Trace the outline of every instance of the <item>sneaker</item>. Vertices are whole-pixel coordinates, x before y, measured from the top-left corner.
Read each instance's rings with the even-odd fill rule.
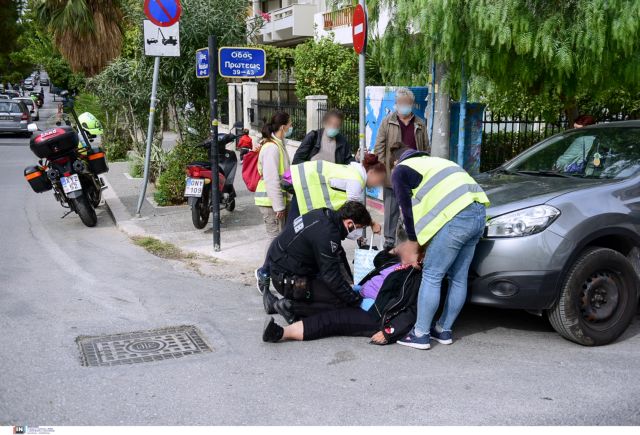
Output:
[[[292,304],[290,300],[283,298],[275,302],[273,305],[278,314],[282,316],[288,324],[293,324],[296,320],[296,316],[292,309]]]
[[[423,350],[426,350],[430,348],[430,335],[426,334],[420,337],[416,336],[413,328],[405,337],[397,341],[397,344]]]
[[[262,339],[265,342],[275,343],[281,340],[283,336],[284,330],[282,327],[275,323],[274,317],[269,317],[266,321],[264,326]]]
[[[446,345],[449,345],[453,343],[452,336],[452,331],[449,331],[443,330],[439,333],[435,327],[431,329],[430,334],[432,338],[438,342],[438,343]]]
[[[262,268],[257,268],[254,273],[256,278],[256,287],[261,295],[264,294],[265,290],[269,290],[270,286],[270,275],[263,272]]]
[[[275,311],[274,305],[278,300],[278,299],[271,291],[267,289],[263,294],[262,296],[264,309],[265,309],[266,314],[276,314],[276,309]]]

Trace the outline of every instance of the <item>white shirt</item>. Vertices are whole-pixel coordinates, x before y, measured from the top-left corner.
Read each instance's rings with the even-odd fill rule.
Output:
[[[348,200],[362,202],[364,193],[363,182],[366,187],[367,174],[363,166],[357,162],[352,162],[348,165],[358,169],[363,181],[362,184],[359,180],[351,179],[330,179],[330,186],[333,188],[344,191],[347,193]]]

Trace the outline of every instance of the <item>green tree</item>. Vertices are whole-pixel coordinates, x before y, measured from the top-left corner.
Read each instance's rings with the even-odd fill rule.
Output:
[[[120,0],[33,0],[32,6],[36,12],[38,20],[52,32],[55,45],[68,62],[75,72],[81,72],[88,76],[95,75],[120,54],[123,36],[121,27],[122,13]]]
[[[3,40],[0,46],[0,82],[9,81],[15,82],[21,79],[31,66],[25,63],[23,59],[11,57],[12,53],[18,51],[20,47],[19,40],[20,36],[24,31],[24,27],[20,21],[20,16],[22,12],[23,1],[17,0],[7,0],[0,3],[0,26],[3,32]]]
[[[295,50],[295,62],[296,94],[300,100],[309,95],[323,94],[328,96],[330,103],[338,106],[355,105],[358,100],[358,59],[353,49],[336,44],[332,38],[323,38],[318,41],[311,39],[297,46]]]
[[[578,95],[597,90],[624,89],[637,91],[640,77],[640,2],[633,0],[371,0],[377,8],[381,3],[394,8],[396,25],[415,29],[426,58],[435,57],[436,61],[449,66],[448,87],[455,93],[458,88],[460,65],[464,61],[469,75],[491,80],[497,92],[512,93],[515,82],[526,95],[558,100],[570,116],[576,115]],[[396,58],[401,51],[392,53]]]

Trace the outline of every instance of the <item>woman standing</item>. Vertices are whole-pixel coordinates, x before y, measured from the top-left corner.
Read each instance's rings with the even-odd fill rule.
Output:
[[[259,151],[258,162],[258,171],[261,177],[255,192],[255,203],[259,208],[264,220],[268,237],[272,241],[281,231],[285,222],[288,203],[288,194],[281,187],[281,179],[285,171],[289,169],[290,163],[284,142],[291,134],[293,129],[289,114],[282,112],[276,112],[268,123],[262,127],[262,144]]]
[[[340,164],[347,164],[355,160],[354,159],[346,137],[340,131],[344,117],[343,113],[335,108],[327,111],[323,118],[323,128],[309,132],[302,141],[294,156],[292,164],[297,164],[313,160],[323,160],[329,162]]]

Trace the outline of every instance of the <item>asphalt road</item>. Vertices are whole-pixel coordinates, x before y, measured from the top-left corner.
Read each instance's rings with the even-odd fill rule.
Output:
[[[598,348],[584,348],[561,339],[544,320],[526,313],[467,307],[459,319],[454,346],[435,345],[430,351],[418,351],[395,345],[383,347],[367,345],[367,338],[337,338],[305,343],[262,344],[260,336],[265,317],[255,288],[201,276],[177,262],[156,258],[134,244],[114,227],[107,210],[100,209],[97,228],[85,228],[74,214],[61,219],[63,211],[50,194],[33,194],[22,175],[23,168],[37,160],[29,151],[26,139],[1,136],[0,143],[0,425],[97,425],[306,424],[640,424],[640,324],[638,317],[624,336],[615,344]],[[88,368],[81,366],[75,337],[134,331],[184,324],[198,326],[214,351],[178,359],[121,366]]]

